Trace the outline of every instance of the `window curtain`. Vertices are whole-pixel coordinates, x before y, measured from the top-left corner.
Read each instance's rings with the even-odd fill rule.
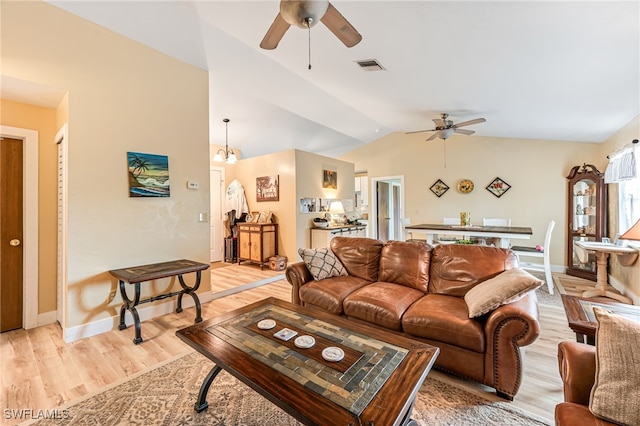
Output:
[[[605,172],[605,183],[616,183],[636,178],[639,175],[638,170],[638,165],[636,157],[638,149],[636,144],[623,148],[615,152],[609,156],[609,164]]]

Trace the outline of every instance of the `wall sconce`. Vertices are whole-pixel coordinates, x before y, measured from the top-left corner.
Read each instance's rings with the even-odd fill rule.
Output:
[[[214,156],[213,161],[218,162],[225,162],[229,164],[234,164],[237,162],[237,158],[233,150],[230,150],[228,146],[228,122],[231,121],[227,118],[223,119],[223,121],[225,124],[225,149],[219,149]]]

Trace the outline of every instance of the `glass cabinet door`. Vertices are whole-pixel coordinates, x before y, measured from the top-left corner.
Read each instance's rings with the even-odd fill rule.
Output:
[[[606,218],[606,188],[603,175],[593,165],[575,166],[568,175],[568,223],[567,274],[589,279],[596,280],[596,258],[594,253],[583,249],[576,245],[576,241],[600,241],[605,232]]]

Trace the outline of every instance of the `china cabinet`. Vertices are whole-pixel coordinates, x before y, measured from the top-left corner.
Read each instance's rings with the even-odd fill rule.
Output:
[[[568,210],[567,267],[566,274],[596,281],[596,258],[595,254],[576,245],[577,241],[601,241],[605,235],[607,223],[607,188],[604,182],[604,174],[591,164],[585,164],[572,168],[567,177],[568,181],[568,201],[567,206]]]

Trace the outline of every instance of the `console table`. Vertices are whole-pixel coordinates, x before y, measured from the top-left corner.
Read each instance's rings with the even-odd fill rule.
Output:
[[[134,320],[135,332],[134,344],[142,343],[140,319],[136,307],[140,304],[159,300],[178,295],[176,313],[182,312],[182,298],[185,293],[193,298],[196,309],[195,323],[202,322],[201,311],[201,305],[196,291],[199,287],[201,279],[201,271],[208,269],[210,265],[183,259],[171,261],[124,268],[109,271],[110,274],[119,280],[119,287],[121,296],[124,302],[120,310],[120,318],[119,331],[128,328],[125,324],[125,311],[129,310]],[[144,282],[176,275],[183,290],[153,296],[146,299],[140,300],[140,284]],[[196,272],[196,281],[191,288],[184,283],[183,274]],[[127,295],[125,283],[133,284],[135,293],[132,301]]]

